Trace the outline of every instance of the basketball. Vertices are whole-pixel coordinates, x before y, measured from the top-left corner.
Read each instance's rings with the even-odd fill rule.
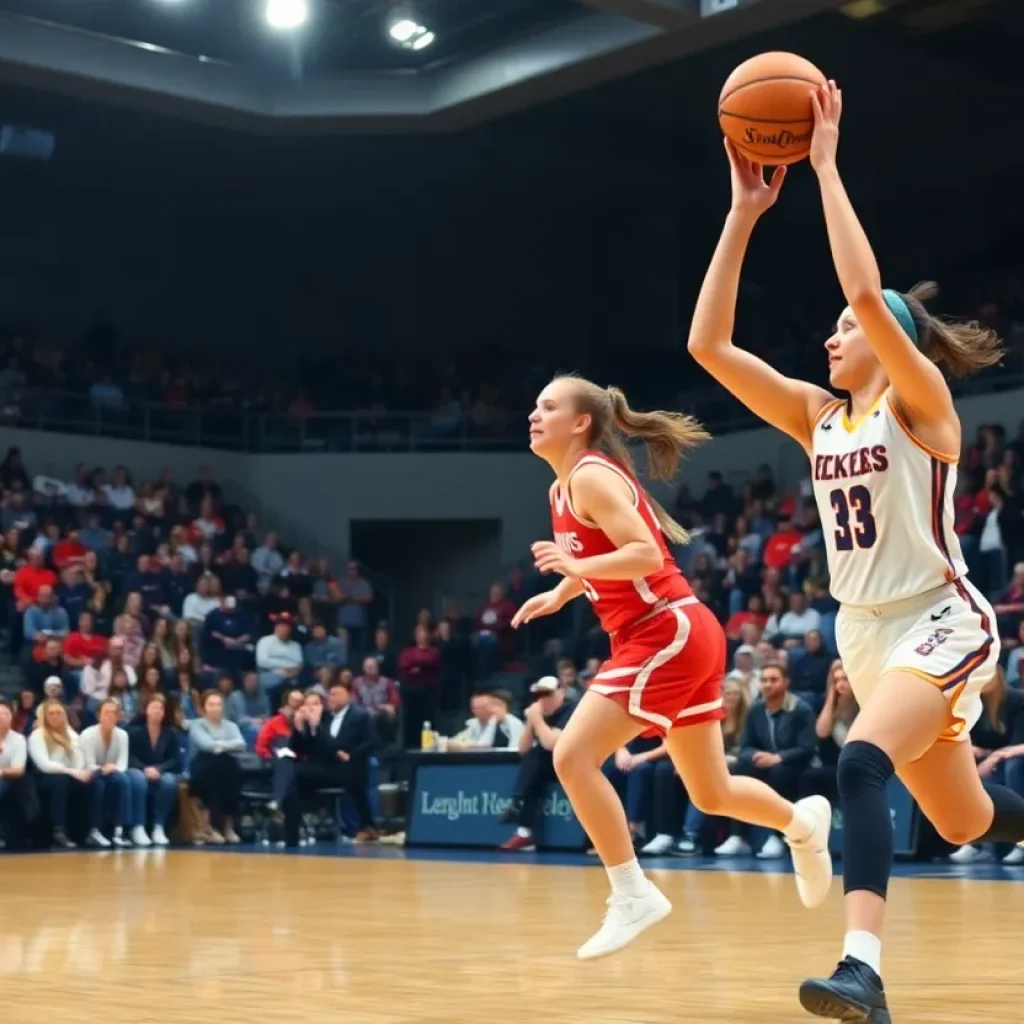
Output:
[[[814,124],[810,95],[811,88],[826,83],[824,75],[811,63],[798,55],[786,52],[767,52],[751,58],[737,67],[725,82],[719,98],[719,121],[722,131],[749,160],[774,166],[791,164],[805,158],[809,153]]]

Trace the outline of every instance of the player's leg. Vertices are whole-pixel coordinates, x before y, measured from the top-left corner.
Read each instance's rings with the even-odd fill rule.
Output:
[[[669,901],[645,877],[636,857],[622,801],[601,767],[611,754],[639,734],[646,727],[631,716],[616,700],[594,692],[587,692],[555,744],[554,757],[555,771],[572,804],[577,817],[606,868],[612,891],[608,912],[600,930],[577,951],[580,959],[590,959],[609,954],[625,946],[647,928],[664,918],[672,910]]]
[[[1007,786],[982,780],[979,776],[970,743],[939,741],[918,760],[899,768],[898,775],[921,809],[944,839],[956,845],[978,842],[1024,843],[1024,798]]]
[[[846,928],[843,959],[831,978],[806,980],[799,991],[802,1004],[811,1013],[832,1019],[869,1021],[873,1024],[888,1024],[890,1019],[880,975],[881,941],[887,891],[893,856],[892,832],[887,787],[896,770],[922,757],[950,724],[950,705],[941,688],[911,671],[893,671],[882,675],[853,726],[839,759],[838,782],[843,818],[843,863]]]
[[[699,810],[710,815],[727,817],[783,833],[792,850],[798,890],[803,902],[810,907],[819,905],[829,893],[832,877],[832,865],[828,844],[831,822],[831,805],[822,797],[811,797],[793,804],[758,779],[731,774],[725,758],[719,719],[697,721],[686,725],[685,717],[666,737],[669,754],[679,773],[690,799]]]

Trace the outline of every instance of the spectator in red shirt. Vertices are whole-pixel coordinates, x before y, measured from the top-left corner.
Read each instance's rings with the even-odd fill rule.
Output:
[[[516,606],[507,599],[504,586],[498,581],[490,586],[489,599],[479,609],[477,617],[477,630],[473,640],[477,655],[481,675],[487,676],[496,669],[501,660],[510,658],[514,654],[515,646],[515,634],[511,627],[511,622],[516,612]]]
[[[731,640],[740,640],[743,626],[748,623],[757,626],[759,630],[763,630],[767,622],[767,616],[764,610],[764,602],[761,594],[755,594],[748,597],[746,609],[735,613],[728,620],[725,627],[726,636]]]
[[[441,651],[431,644],[430,633],[427,627],[421,624],[414,630],[414,643],[404,648],[399,654],[398,663],[404,709],[403,724],[403,737],[406,750],[418,748],[422,729],[425,722],[435,722],[437,714],[441,665]]]
[[[793,560],[794,550],[800,543],[802,539],[801,533],[795,529],[791,518],[780,519],[776,532],[768,540],[763,551],[763,562],[766,567],[781,570],[788,568]]]
[[[66,668],[80,672],[91,661],[97,657],[101,658],[106,655],[109,642],[106,638],[95,633],[93,614],[89,611],[84,611],[79,615],[77,631],[70,633],[64,642],[64,663]]]
[[[287,690],[284,696],[284,701],[279,711],[263,724],[258,734],[255,744],[255,753],[263,760],[272,760],[277,748],[288,746],[295,711],[302,705],[304,697],[302,690],[296,688]]]
[[[53,547],[52,556],[53,565],[58,572],[69,566],[82,563],[88,550],[80,541],[78,529],[72,529],[66,539],[58,541]]]
[[[30,606],[37,603],[40,589],[45,586],[56,588],[58,581],[56,573],[44,566],[42,553],[37,547],[29,547],[26,552],[27,562],[15,572],[13,587],[17,609],[22,613]]]

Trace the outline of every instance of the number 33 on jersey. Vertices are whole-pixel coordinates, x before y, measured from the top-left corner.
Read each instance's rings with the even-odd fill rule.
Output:
[[[859,422],[850,422],[844,401],[830,402],[820,413],[813,432],[811,463],[814,492],[829,558],[832,595],[843,604],[875,606],[924,593],[967,573],[953,525],[953,497],[958,456],[934,451],[912,435],[887,392]]]

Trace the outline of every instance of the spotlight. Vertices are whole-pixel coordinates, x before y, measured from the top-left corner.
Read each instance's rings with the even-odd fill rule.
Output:
[[[308,0],[266,0],[265,19],[272,28],[285,31],[297,29],[301,27],[307,22],[309,14]]]
[[[394,44],[406,49],[419,51],[431,45],[436,40],[436,35],[420,22],[414,13],[408,7],[400,6],[392,9],[387,20],[387,32],[390,39]]]

